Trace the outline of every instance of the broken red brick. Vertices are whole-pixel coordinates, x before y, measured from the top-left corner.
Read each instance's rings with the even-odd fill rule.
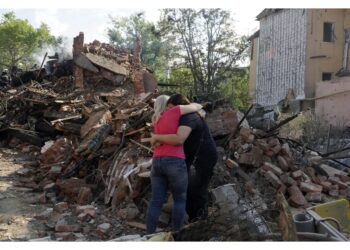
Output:
[[[75,224],[74,225],[70,224],[57,224],[55,227],[55,231],[58,232],[79,232],[80,230],[80,226]]]
[[[68,203],[66,202],[60,202],[56,204],[55,204],[53,209],[55,209],[53,210],[59,213],[62,213],[69,208],[68,205]]]
[[[86,211],[87,210],[95,210],[95,207],[92,205],[84,205],[82,206],[77,206],[75,210],[75,213],[78,214],[79,214]]]
[[[300,190],[306,193],[321,193],[322,191],[322,186],[312,183],[311,183],[304,182],[300,183]]]
[[[91,218],[90,217],[87,213],[86,213],[82,213],[78,215],[77,218],[79,221],[86,221]]]
[[[232,168],[238,168],[239,166],[236,162],[231,159],[227,159],[225,162],[227,166],[227,167]]]
[[[253,146],[250,152],[240,154],[238,161],[239,164],[242,165],[250,167],[255,167],[257,168],[261,166],[262,162],[263,151],[259,148],[255,146]]]
[[[303,175],[304,174],[301,170],[297,170],[297,171],[292,172],[291,177],[292,175],[292,178],[296,180],[296,179],[300,179]]]
[[[330,191],[332,187],[332,183],[331,183],[327,181],[324,181],[319,184],[324,188],[322,189],[326,192]]]
[[[305,171],[305,174],[309,176],[311,179],[315,177],[316,177],[316,173],[314,168],[310,167],[306,167],[304,173]]]
[[[350,182],[350,177],[346,175],[341,175],[343,174],[336,173],[335,176],[339,178],[342,182],[347,183],[345,182]]]
[[[289,174],[285,174],[281,176],[280,179],[284,184],[288,187],[295,185],[297,185],[295,180],[288,175]]]
[[[92,195],[91,189],[88,187],[82,187],[79,192],[77,200],[77,202],[79,205],[83,205],[89,203],[91,199]]]
[[[289,165],[287,161],[286,162],[285,158],[280,155],[278,157],[277,155],[277,160],[280,168],[284,171],[286,171],[284,172],[288,171],[289,167]]]
[[[281,176],[283,173],[283,171],[278,167],[273,164],[268,162],[264,162],[263,166],[261,167],[266,171],[271,171],[278,176]]]
[[[347,184],[343,182],[337,177],[329,177],[328,180],[330,182],[333,184],[335,184],[339,186],[339,188],[344,189],[345,189],[349,186]]]
[[[38,198],[38,202],[41,204],[45,204],[46,202],[46,193],[43,193],[39,195]]]
[[[290,187],[287,190],[290,195],[289,201],[290,205],[294,207],[299,207],[304,206],[308,203],[307,202],[304,196],[300,190],[297,186],[294,185]]]
[[[60,233],[55,233],[55,236],[56,240],[60,238],[65,241],[74,241],[75,239],[75,237],[73,233],[71,232],[58,232]]]
[[[288,143],[284,143],[283,145],[282,143],[281,149],[281,153],[284,155],[289,156],[287,157],[291,158],[293,157]]]
[[[271,171],[267,171],[265,175],[265,176],[272,185],[276,188],[280,187],[282,184],[282,183],[278,177]]]
[[[287,189],[286,185],[282,184],[278,187],[277,192],[280,192],[284,194],[286,193]]]

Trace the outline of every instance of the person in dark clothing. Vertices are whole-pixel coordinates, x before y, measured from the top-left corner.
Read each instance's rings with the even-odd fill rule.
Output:
[[[209,198],[208,191],[208,187],[213,173],[213,169],[218,159],[215,142],[205,121],[198,113],[190,113],[192,114],[183,115],[180,119],[179,126],[177,134],[167,135],[156,135],[153,139],[153,143],[157,142],[171,144],[175,145],[180,144],[184,144],[184,151],[185,153],[189,179],[187,195],[186,210],[189,217],[189,221],[192,222],[198,219],[205,219],[208,213],[208,202]],[[168,106],[185,105],[191,103],[187,98],[179,94],[175,94],[170,97],[168,101]],[[195,169],[190,169],[192,165]]]

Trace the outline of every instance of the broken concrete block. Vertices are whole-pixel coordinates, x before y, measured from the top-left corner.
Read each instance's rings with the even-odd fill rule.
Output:
[[[337,198],[339,197],[339,190],[331,190],[328,192],[329,196]]]
[[[311,193],[307,193],[305,197],[308,202],[322,202],[323,200],[322,193],[320,192],[309,192]]]
[[[287,190],[290,195],[289,201],[290,205],[294,207],[299,207],[304,206],[308,203],[307,202],[304,196],[298,187],[294,185],[294,186],[289,187]]]
[[[271,171],[278,176],[281,176],[283,173],[283,171],[278,167],[273,164],[268,162],[264,162],[263,166],[261,167],[266,171]]]
[[[310,166],[312,166],[317,165],[321,163],[323,159],[321,156],[310,156],[312,157],[308,157],[308,161]]]
[[[99,225],[98,226],[96,230],[96,232],[99,236],[104,237],[106,236],[106,233],[107,235],[111,227],[111,224],[108,223],[104,223]]]
[[[53,208],[47,208],[45,211],[39,214],[34,216],[36,219],[41,220],[48,220],[51,216],[53,212]]]
[[[333,177],[337,174],[339,175],[343,175],[347,176],[348,175],[344,172],[334,168],[325,164],[320,164],[322,165],[318,165],[319,168],[326,172],[329,177]]]
[[[321,193],[323,188],[321,187],[323,186],[318,185],[313,183],[301,182],[300,186],[300,190],[303,192],[309,193],[313,192],[317,192]]]

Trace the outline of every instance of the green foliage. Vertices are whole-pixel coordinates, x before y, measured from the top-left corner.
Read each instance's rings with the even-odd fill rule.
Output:
[[[142,49],[141,54],[141,59],[142,63],[146,64],[149,68],[155,71],[161,67],[162,61],[161,63],[160,58],[163,52],[162,48],[163,44],[161,40],[160,33],[156,29],[155,25],[151,22],[145,20],[144,13],[137,13],[139,14],[134,14],[128,17],[110,17],[113,27],[108,29],[108,35],[110,43],[117,47],[120,47],[132,49],[136,38],[139,37],[141,40]]]
[[[241,69],[230,72],[225,81],[225,82],[221,83],[220,87],[219,87],[221,95],[227,99],[233,106],[241,110],[245,110],[248,108],[249,88],[249,74],[247,69]]]
[[[162,91],[166,90],[168,91],[180,93],[189,97],[193,97],[193,78],[190,69],[182,66],[178,66],[172,68],[168,81],[170,83],[178,85],[178,87],[162,87],[161,89]]]
[[[237,67],[236,63],[245,58],[248,47],[248,42],[244,39],[239,38],[234,31],[233,22],[229,11],[221,9],[164,9],[162,12],[160,25],[166,36],[172,38],[176,43],[181,45],[182,50],[179,54],[183,64],[190,68],[194,82],[194,95],[208,96],[212,95],[219,90],[219,85],[223,83],[227,77],[227,73]]]
[[[28,63],[33,61],[32,55],[36,52],[43,48],[54,41],[54,37],[50,33],[49,27],[43,23],[40,27],[36,29],[26,20],[16,19],[14,12],[4,13],[0,25],[0,65],[3,69],[4,67],[11,68],[14,66],[23,66]]]

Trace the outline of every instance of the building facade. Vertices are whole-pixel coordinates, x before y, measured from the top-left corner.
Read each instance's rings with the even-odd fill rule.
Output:
[[[348,69],[349,61],[349,53],[350,9],[266,9],[257,16],[260,23],[260,30],[250,38],[252,47],[250,70],[250,79],[249,86],[251,102],[266,106],[275,105],[281,100],[285,98],[291,88],[296,98],[305,100],[306,106],[314,106],[313,98],[315,97],[315,87],[317,82],[330,80],[336,77],[336,73]]]

